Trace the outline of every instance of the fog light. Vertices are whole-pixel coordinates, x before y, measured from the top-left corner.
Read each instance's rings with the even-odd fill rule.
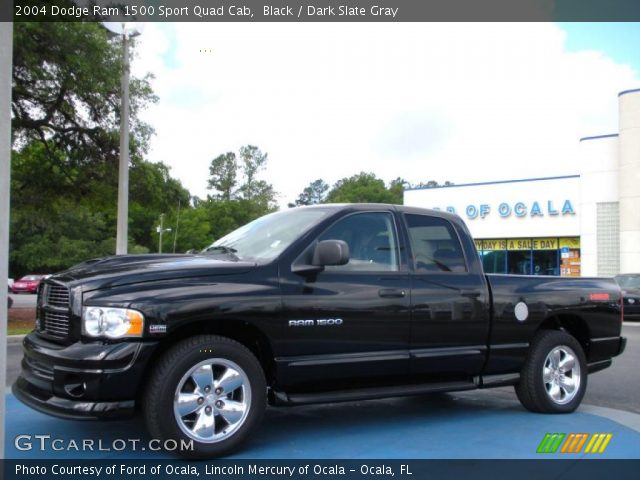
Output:
[[[72,381],[66,383],[64,387],[65,392],[70,396],[77,398],[81,397],[85,394],[86,390],[86,382],[81,382]]]

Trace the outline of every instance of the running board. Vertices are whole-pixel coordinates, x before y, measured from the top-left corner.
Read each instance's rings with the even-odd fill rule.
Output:
[[[448,382],[406,385],[383,387],[374,387],[358,389],[310,393],[297,393],[287,394],[287,392],[271,390],[269,397],[271,405],[286,406],[326,403],[343,402],[384,398],[416,395],[437,392],[446,392],[470,390],[478,388],[478,385],[472,381],[458,381],[456,382]]]

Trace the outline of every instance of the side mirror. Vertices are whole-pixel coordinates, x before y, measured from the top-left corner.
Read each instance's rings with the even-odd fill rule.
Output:
[[[312,265],[317,266],[334,266],[347,264],[349,260],[349,248],[347,243],[341,240],[325,240],[319,242],[316,246],[313,253]]]

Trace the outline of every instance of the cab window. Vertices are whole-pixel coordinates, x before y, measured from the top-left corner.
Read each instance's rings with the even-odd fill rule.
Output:
[[[382,212],[353,214],[341,219],[334,224],[319,237],[318,241],[329,240],[343,240],[349,245],[350,259],[347,264],[339,266],[327,266],[325,271],[398,271],[399,267],[397,241],[395,231],[395,225],[391,214]]]
[[[426,215],[406,214],[406,218],[416,272],[420,273],[437,272],[445,273],[450,272],[467,272],[463,251],[460,242],[452,225],[446,219]]]

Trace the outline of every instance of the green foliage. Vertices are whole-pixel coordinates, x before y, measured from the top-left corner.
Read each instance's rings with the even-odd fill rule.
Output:
[[[250,145],[240,147],[239,153],[240,163],[234,152],[229,152],[220,155],[212,160],[209,167],[209,173],[208,188],[216,193],[209,198],[216,200],[227,201],[244,199],[259,204],[264,211],[273,210],[276,206],[276,193],[271,185],[264,180],[258,179],[258,175],[265,169],[268,159],[268,154],[262,152],[258,147]],[[238,177],[243,182],[238,186]]]
[[[266,168],[267,154],[263,154],[257,147],[249,145],[241,148],[237,157],[232,151],[219,155],[212,160],[209,166],[208,188],[214,192],[205,199],[193,197],[190,204],[181,199],[181,209],[165,208],[164,228],[171,228],[172,232],[164,232],[162,239],[162,251],[176,253],[201,250],[229,232],[259,217],[276,209],[275,194],[272,185],[263,180],[258,179],[258,175]],[[160,237],[157,231],[159,224],[159,216],[157,213],[149,230],[151,251],[158,252]]]
[[[326,203],[377,203],[398,204],[402,204],[402,194],[398,195],[398,190],[397,185],[392,184],[391,188],[387,188],[383,180],[378,178],[372,173],[361,172],[361,173],[339,180],[329,192],[326,198]]]
[[[104,29],[95,23],[54,23],[19,23],[14,26],[14,53],[12,115],[13,139],[11,193],[10,268],[14,277],[29,272],[53,272],[89,258],[114,254],[115,238],[120,101],[121,45],[117,39],[110,40]],[[130,248],[131,253],[149,251],[151,244],[150,229],[159,213],[189,202],[189,194],[178,181],[170,177],[168,167],[142,160],[152,129],[137,119],[138,112],[155,99],[147,78],[131,80],[130,97],[131,101]]]
[[[325,199],[329,186],[323,179],[317,179],[311,182],[299,195],[294,204],[289,204],[289,207],[298,206],[310,205],[322,203]]]
[[[85,259],[113,254],[115,246],[122,48],[118,38],[111,39],[98,23],[20,23],[14,25],[14,52],[12,105],[12,129],[13,139],[11,193],[10,269],[14,277],[30,272],[48,273],[64,269]],[[164,227],[173,229],[163,235],[163,252],[199,250],[236,228],[276,209],[276,193],[270,183],[261,177],[267,166],[269,156],[254,145],[242,146],[237,153],[229,152],[215,157],[210,163],[208,187],[213,192],[205,200],[194,197],[173,177],[165,164],[146,162],[144,158],[153,129],[139,119],[139,113],[149,104],[157,100],[151,88],[149,75],[140,79],[132,78],[130,84],[131,117],[129,231],[129,253],[157,252],[159,217],[164,214]],[[336,182],[332,189],[321,179],[313,181],[302,192],[294,204],[305,205],[326,202],[363,202],[402,203],[403,189],[409,184],[399,177],[388,185],[373,174],[363,172]]]
[[[73,166],[112,161],[117,158],[119,140],[117,126],[119,121],[122,50],[118,39],[109,39],[106,30],[97,23],[20,23],[14,26],[12,113],[12,129],[17,148],[33,142],[40,142],[53,154],[57,150],[65,153],[64,167],[70,175]],[[131,78],[131,146],[132,156],[145,151],[150,132],[150,127],[137,120],[137,113],[150,102],[156,101],[149,84],[150,76],[143,79]]]
[[[389,190],[394,196],[394,201],[391,203],[398,204],[403,204],[404,190],[410,187],[410,183],[401,177],[397,177],[397,178],[391,181],[389,186]]]
[[[228,201],[232,199],[236,194],[238,166],[236,156],[233,152],[227,152],[226,154],[222,154],[212,160],[209,169],[209,173],[210,177],[208,181],[208,188],[217,192],[214,196],[214,198]]]

